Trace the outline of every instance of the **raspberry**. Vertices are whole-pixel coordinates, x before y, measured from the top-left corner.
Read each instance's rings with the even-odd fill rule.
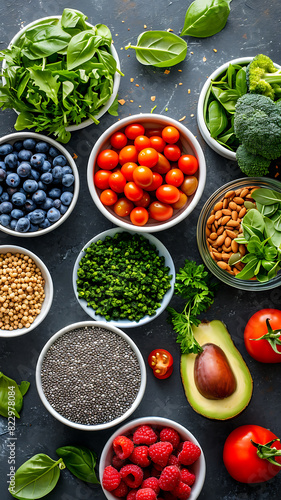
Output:
[[[143,425],[139,427],[138,427],[133,436],[133,440],[135,444],[143,444],[150,445],[156,442],[157,440],[157,435],[154,431],[151,426],[147,425]]]
[[[195,474],[194,474],[187,469],[186,468],[182,468],[180,471],[180,479],[181,481],[189,486],[192,486],[194,483],[196,478]]]
[[[159,478],[161,474],[162,470],[157,470],[153,465],[152,469],[151,467],[150,476],[153,477]]]
[[[143,480],[143,473],[142,469],[138,466],[133,464],[130,464],[126,465],[120,469],[120,475],[126,484],[128,486],[135,489],[139,487],[141,484]]]
[[[127,460],[122,460],[116,455],[115,455],[112,457],[111,464],[115,469],[120,470],[120,468],[127,464]]]
[[[130,456],[133,451],[134,447],[134,445],[132,441],[125,436],[119,436],[114,439],[113,444],[113,448],[116,454],[120,459],[124,460]]]
[[[174,465],[170,466],[168,466],[164,468],[159,479],[159,485],[162,490],[167,491],[173,491],[176,487],[180,480],[180,472],[178,467]]]
[[[126,500],[136,500],[136,494],[138,490],[137,489],[134,489],[130,490],[126,498]]]
[[[179,461],[177,456],[172,454],[171,454],[169,458],[167,466],[168,465],[179,465]]]
[[[155,477],[149,477],[142,482],[141,488],[150,488],[154,490],[157,496],[159,494],[160,490],[159,482],[157,478]]]
[[[146,467],[150,465],[151,462],[148,456],[148,447],[146,446],[139,446],[135,447],[132,453],[129,458],[131,462],[142,467]]]
[[[169,457],[173,451],[173,447],[171,443],[167,442],[158,442],[154,444],[152,444],[149,448],[149,455],[153,462],[163,467],[167,465]]]
[[[190,465],[194,463],[199,457],[201,453],[201,451],[199,447],[195,444],[189,441],[185,441],[183,444],[182,450],[179,454],[178,457],[180,464],[185,465]]]
[[[180,442],[180,437],[177,431],[171,428],[163,428],[160,433],[160,441],[164,441],[169,442],[172,444],[174,449],[176,449],[178,446]]]
[[[102,484],[105,490],[110,491],[112,491],[118,487],[121,481],[121,477],[119,472],[113,467],[111,466],[106,466],[103,473]]]
[[[116,496],[117,498],[121,498],[126,496],[127,495],[129,490],[127,485],[126,485],[124,481],[121,480],[120,484],[119,485],[116,489],[112,491],[112,494]]]
[[[181,481],[180,481],[178,485],[173,491],[173,495],[174,495],[181,500],[187,500],[189,497],[191,492],[191,488],[186,484]]]
[[[154,490],[150,488],[142,488],[138,490],[136,496],[136,500],[156,500],[156,494]]]

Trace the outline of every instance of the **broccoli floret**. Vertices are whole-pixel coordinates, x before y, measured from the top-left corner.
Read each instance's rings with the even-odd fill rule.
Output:
[[[244,144],[243,144],[238,147],[236,152],[236,156],[238,164],[242,172],[246,175],[252,177],[258,177],[267,175],[269,171],[270,161],[271,160],[267,159],[260,155],[255,155],[249,152],[246,148]]]
[[[244,144],[248,151],[256,155],[260,155],[268,159],[275,159],[281,156],[281,106],[272,101],[269,97],[255,94],[245,94],[239,98],[236,104],[234,118],[234,131],[240,142]]]
[[[246,76],[248,89],[250,93],[261,94],[265,96],[269,97],[273,100],[281,97],[281,70],[277,70],[272,61],[269,57],[262,54],[259,54],[253,58],[247,67],[246,72]]]

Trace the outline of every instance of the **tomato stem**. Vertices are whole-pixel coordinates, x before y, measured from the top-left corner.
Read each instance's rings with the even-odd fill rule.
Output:
[[[281,341],[280,339],[281,333],[281,329],[273,330],[271,327],[269,318],[266,319],[267,330],[268,328],[268,333],[258,338],[254,339],[250,339],[250,340],[254,340],[256,341],[264,339],[268,341],[273,350],[278,354],[281,354],[281,350],[280,352],[277,348],[277,345],[281,345]]]
[[[268,460],[271,463],[278,466],[279,467],[281,467],[281,463],[277,462],[274,457],[279,456],[281,456],[281,451],[274,447],[272,449],[271,445],[276,441],[281,441],[279,440],[281,439],[277,438],[263,445],[256,443],[252,440],[251,439],[251,443],[257,448],[257,455],[259,458]]]

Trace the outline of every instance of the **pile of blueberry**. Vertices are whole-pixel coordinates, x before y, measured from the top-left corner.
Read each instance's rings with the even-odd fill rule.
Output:
[[[67,163],[67,159],[54,147],[43,141],[37,141],[32,138],[28,138],[22,141],[17,141],[13,145],[7,143],[0,145],[0,224],[11,229],[21,233],[32,232],[47,228],[60,219],[66,212],[73,198],[74,186],[74,177],[72,169]]]

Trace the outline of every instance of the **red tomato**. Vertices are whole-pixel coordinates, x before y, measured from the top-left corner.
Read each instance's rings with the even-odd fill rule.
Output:
[[[138,165],[136,163],[132,162],[127,162],[122,165],[121,170],[122,173],[125,177],[127,181],[133,181],[133,172],[135,168],[137,168]]]
[[[148,207],[150,203],[150,198],[151,200],[149,193],[148,193],[145,191],[144,190],[142,198],[139,200],[137,202],[138,207],[144,207],[144,208]]]
[[[175,203],[171,204],[174,209],[180,209],[184,207],[186,203],[188,198],[187,198],[186,194],[179,190],[180,194],[180,196],[179,200]]]
[[[140,135],[144,135],[145,131],[143,125],[135,123],[135,124],[128,125],[125,129],[125,134],[129,139],[134,140],[136,137]]]
[[[127,182],[125,177],[121,171],[119,170],[117,170],[110,175],[109,180],[109,185],[112,190],[118,193],[122,193]]]
[[[140,135],[139,137],[138,135],[134,141],[134,144],[138,151],[141,151],[142,149],[150,147],[151,145],[150,139],[146,136],[144,135]]]
[[[162,131],[162,138],[169,144],[174,144],[179,140],[180,136],[179,132],[175,127],[171,126],[166,126]]]
[[[101,201],[103,205],[108,206],[115,204],[118,198],[116,192],[110,189],[103,190],[100,196],[100,201]]]
[[[131,200],[131,201],[135,202],[141,199],[143,195],[143,189],[135,184],[135,182],[129,182],[125,185],[124,189],[124,193],[127,199]]]
[[[138,152],[135,146],[133,145],[128,145],[121,149],[121,150],[119,154],[119,162],[122,166],[123,165],[127,162],[136,162],[138,158]]]
[[[267,320],[269,320],[269,328],[276,331],[272,333],[280,332],[281,326],[281,310],[275,309],[263,309],[258,311],[249,319],[244,332],[244,340],[247,351],[255,360],[265,363],[281,363],[281,345],[275,345],[280,354],[276,353],[271,346],[268,340],[259,338],[269,333],[267,325]],[[281,332],[279,338],[281,342]],[[274,336],[271,340],[274,341]]]
[[[180,148],[176,145],[171,145],[169,144],[165,146],[164,150],[164,154],[166,158],[170,161],[175,161],[179,160],[180,156],[181,156],[181,152]]]
[[[102,151],[98,155],[97,159],[97,163],[98,165],[101,169],[110,170],[114,169],[118,164],[119,158],[118,159],[118,154],[114,151],[110,149],[106,149]]]
[[[162,137],[162,130],[160,129],[148,129],[146,130],[146,134],[150,139],[150,137],[155,136]]]
[[[152,183],[146,188],[148,192],[149,191],[154,191],[162,184],[163,180],[162,176],[158,173],[156,172],[152,172],[153,178]]]
[[[122,132],[117,132],[113,134],[110,139],[110,142],[112,146],[113,147],[119,150],[120,150],[127,145],[127,139],[126,135]]]
[[[173,208],[169,204],[158,202],[160,201],[155,201],[150,204],[149,209],[149,214],[152,219],[159,221],[163,221],[167,220],[172,217],[173,213]]]
[[[180,196],[180,194],[178,188],[174,186],[167,184],[162,184],[156,191],[156,196],[159,201],[165,203],[172,204],[170,203],[175,203],[179,200]]]
[[[258,483],[267,481],[276,475],[280,469],[277,465],[271,464],[266,458],[260,458],[257,454],[257,448],[252,444],[251,440],[255,443],[263,445],[268,443],[277,438],[271,431],[257,425],[243,425],[231,432],[225,442],[223,453],[223,461],[230,475],[236,480],[243,483]],[[280,450],[281,446],[280,441],[275,441],[271,446]],[[281,463],[280,457],[276,457],[277,463]],[[274,457],[274,451],[271,456]]]
[[[156,165],[152,168],[153,171],[163,175],[164,174],[165,174],[171,169],[169,161],[167,160],[165,156],[160,153],[158,153],[158,161]]]
[[[154,349],[150,354],[148,358],[148,362],[149,366],[153,369],[153,373],[156,378],[161,379],[165,379],[169,377],[172,373],[173,369],[173,358],[171,354],[167,350],[163,349]]]
[[[133,179],[136,184],[142,188],[147,188],[152,184],[153,178],[153,174],[151,170],[147,167],[143,166],[138,166],[133,172]]]
[[[125,217],[130,214],[131,211],[133,210],[134,206],[133,202],[124,197],[116,201],[116,202],[113,207],[115,214],[121,217]]]
[[[180,169],[176,168],[169,170],[166,175],[165,178],[166,183],[178,187],[182,184],[184,180],[184,176],[182,171]]]
[[[151,168],[155,166],[158,162],[158,153],[155,149],[151,148],[146,148],[142,150],[141,150],[138,155],[138,161],[141,166],[145,166]]]
[[[147,222],[149,217],[148,210],[147,212],[146,208],[137,206],[131,211],[130,216],[131,221],[134,225],[141,226],[145,225]]]
[[[162,153],[166,144],[162,137],[156,136],[151,136],[150,139],[150,146],[156,150],[158,152]]]
[[[179,168],[183,171],[183,173],[188,175],[192,175],[198,170],[198,166],[199,166],[197,158],[192,155],[183,155],[178,159],[178,164]]]
[[[111,174],[111,171],[107,170],[99,170],[95,173],[94,178],[94,183],[96,187],[103,190],[109,188],[109,178]]]
[[[183,192],[188,196],[190,196],[196,191],[198,184],[198,180],[196,177],[192,176],[186,176],[181,186],[180,187]]]

